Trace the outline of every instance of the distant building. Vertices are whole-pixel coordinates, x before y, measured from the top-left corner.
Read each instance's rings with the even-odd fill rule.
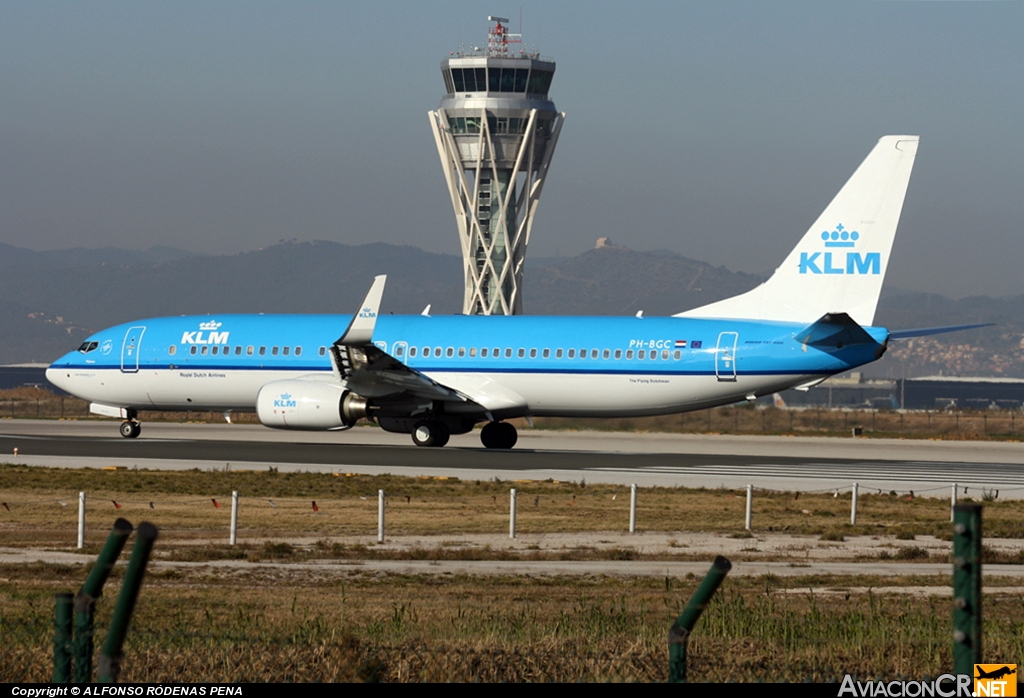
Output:
[[[464,314],[507,315],[522,313],[523,265],[537,207],[565,115],[557,111],[548,94],[555,70],[555,62],[524,51],[512,52],[509,45],[522,43],[520,35],[509,33],[506,18],[491,17],[487,50],[459,51],[440,63],[446,91],[437,110],[428,113],[456,217],[464,264],[465,290],[463,310]]]
[[[899,381],[899,400],[906,409],[944,409],[948,408],[971,409],[986,409],[990,408],[1019,409],[1024,405],[1024,379],[993,377],[959,377],[929,376]]]

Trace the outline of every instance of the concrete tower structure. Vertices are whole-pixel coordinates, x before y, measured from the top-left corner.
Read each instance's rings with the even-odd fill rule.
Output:
[[[523,266],[536,210],[565,115],[557,111],[547,94],[556,68],[554,62],[524,51],[510,52],[509,45],[521,43],[520,35],[508,33],[507,19],[492,16],[487,50],[461,51],[440,63],[446,91],[438,110],[428,113],[455,213],[464,260],[465,291],[463,313],[468,314],[521,314]]]

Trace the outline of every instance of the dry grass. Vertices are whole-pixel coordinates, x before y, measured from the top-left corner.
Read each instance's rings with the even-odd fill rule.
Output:
[[[8,508],[0,508],[0,530],[8,545],[66,545],[77,528],[77,492],[87,491],[90,546],[99,546],[115,517],[151,521],[163,530],[166,540],[222,538],[229,527],[231,491],[240,491],[239,535],[243,539],[301,536],[323,538],[376,534],[378,489],[387,491],[387,531],[393,535],[500,533],[507,530],[510,486],[518,491],[517,523],[520,533],[620,531],[626,528],[629,512],[628,487],[549,481],[508,482],[341,474],[257,472],[57,469],[0,464],[0,497]],[[948,500],[892,494],[859,494],[858,526],[848,526],[850,494],[799,494],[758,490],[754,502],[754,530],[817,536],[892,535],[905,540],[921,534],[949,539]],[[744,521],[745,495],[742,491],[652,487],[639,490],[637,519],[640,530],[741,533]],[[985,504],[985,536],[992,538],[1024,538],[1024,500],[1003,500]]]
[[[487,578],[378,575],[350,571],[342,577],[299,570],[195,569],[157,572],[148,576],[128,640],[123,681],[146,681],[547,680],[666,680],[666,633],[700,579],[542,578],[519,576]],[[826,580],[832,590],[823,598],[808,590],[824,583],[818,578],[730,578],[703,617],[690,644],[691,678],[709,681],[837,681],[845,672],[884,677],[935,675],[950,668],[949,600],[884,596],[854,590],[890,583],[881,578]],[[0,681],[45,681],[49,675],[52,593],[78,586],[84,573],[59,566],[36,565],[25,567],[0,566],[0,596],[6,660],[0,667]],[[986,597],[985,654],[1008,661],[1024,655],[1024,600],[1008,595]],[[99,607],[99,628],[105,627],[119,580],[114,576]],[[948,578],[904,580],[914,584],[948,585]]]

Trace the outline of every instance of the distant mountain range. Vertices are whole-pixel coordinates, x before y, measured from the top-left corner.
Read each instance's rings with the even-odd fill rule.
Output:
[[[348,313],[361,301],[374,274],[389,274],[383,308],[394,313],[419,313],[428,302],[434,314],[461,312],[462,258],[382,243],[353,246],[330,242],[289,242],[238,255],[212,256],[163,247],[141,251],[112,248],[39,252],[0,244],[0,363],[48,362],[77,345],[91,332],[119,323],[159,315],[234,313]],[[762,280],[758,277],[735,272],[668,252],[639,252],[607,245],[570,258],[528,259],[523,302],[529,314],[632,315],[641,310],[648,315],[669,315],[749,290]],[[875,323],[895,329],[979,322],[998,322],[997,327],[895,345],[874,371],[896,375],[945,372],[966,375],[1024,376],[1024,296],[996,299],[983,297],[952,300],[941,296],[889,290],[884,294]]]

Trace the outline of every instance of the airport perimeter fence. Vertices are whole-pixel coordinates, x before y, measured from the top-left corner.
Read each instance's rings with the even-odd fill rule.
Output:
[[[533,423],[540,429],[555,428],[656,431],[690,433],[779,434],[830,434],[851,435],[856,430],[865,435],[914,435],[953,439],[1012,438],[1024,435],[1024,419],[1017,419],[1018,410],[965,410],[917,411],[823,408],[794,409],[762,408],[745,405],[718,408],[661,417],[612,419],[590,419],[536,418]],[[3,395],[25,391],[2,391],[0,395],[0,418],[55,419],[77,419],[98,418],[89,412],[89,403],[80,399],[47,394],[28,397]],[[139,416],[141,421],[222,423],[226,422],[224,413],[210,411],[154,412],[142,411]],[[259,424],[256,414],[249,413],[231,413],[232,423]]]

